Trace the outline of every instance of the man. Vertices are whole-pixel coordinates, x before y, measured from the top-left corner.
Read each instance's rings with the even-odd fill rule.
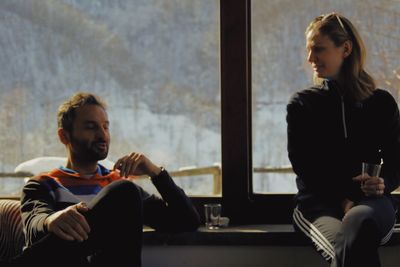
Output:
[[[77,93],[60,106],[58,113],[58,135],[61,142],[66,146],[68,154],[67,165],[30,179],[24,187],[21,201],[22,205],[21,209],[26,241],[26,247],[23,253],[10,262],[19,264],[24,263],[47,265],[60,263],[73,265],[130,266],[141,266],[142,227],[144,223],[160,231],[193,231],[199,226],[199,216],[182,189],[177,187],[165,169],[154,164],[144,155],[134,152],[119,159],[111,171],[97,163],[107,157],[110,141],[109,123],[105,105],[96,95],[85,93]],[[138,186],[125,179],[131,176],[139,176],[148,175],[162,197],[151,195]]]

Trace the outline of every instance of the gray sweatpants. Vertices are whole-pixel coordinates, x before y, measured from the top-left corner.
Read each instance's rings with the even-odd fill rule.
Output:
[[[377,267],[381,266],[378,251],[378,247],[386,242],[390,239],[395,222],[395,210],[391,201],[387,196],[367,198],[361,201],[344,215],[340,207],[333,207],[319,203],[314,205],[303,205],[299,204],[295,209],[293,214],[294,224],[295,228],[311,239],[316,249],[327,261],[331,263],[331,267],[348,267],[350,266]]]

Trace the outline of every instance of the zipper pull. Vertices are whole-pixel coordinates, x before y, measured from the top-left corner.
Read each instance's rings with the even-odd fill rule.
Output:
[[[344,136],[346,140],[348,136],[347,133],[346,119],[345,114],[345,109],[343,97],[341,94],[340,98],[341,96],[341,100],[342,116],[342,120],[344,132]]]

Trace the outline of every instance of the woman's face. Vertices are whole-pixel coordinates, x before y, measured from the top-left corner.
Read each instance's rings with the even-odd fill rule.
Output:
[[[310,31],[307,35],[307,46],[308,56],[307,60],[310,62],[317,77],[322,78],[336,79],[340,71],[344,59],[347,55],[345,50],[345,45],[337,46],[335,44],[327,35],[318,34],[313,34],[313,31]]]

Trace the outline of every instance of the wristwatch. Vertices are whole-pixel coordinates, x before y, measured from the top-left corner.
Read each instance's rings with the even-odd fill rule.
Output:
[[[166,171],[164,167],[162,166],[161,165],[160,170],[161,170],[159,174],[157,175],[152,176],[150,177],[151,179],[161,176],[166,173]]]

